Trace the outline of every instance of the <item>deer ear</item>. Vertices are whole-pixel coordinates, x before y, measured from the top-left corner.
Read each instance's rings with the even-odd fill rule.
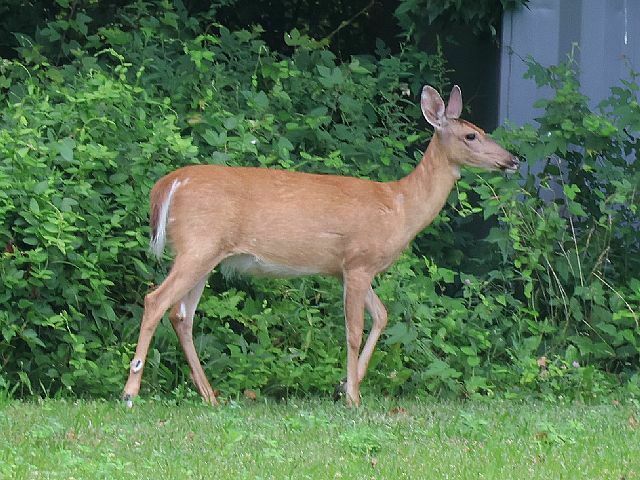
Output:
[[[437,129],[442,128],[442,127],[446,121],[444,102],[439,94],[433,87],[427,85],[423,87],[421,98],[421,107],[423,115],[427,122]]]
[[[447,118],[454,119],[458,118],[461,114],[463,105],[461,91],[458,85],[455,85],[452,90],[449,99],[448,104],[446,108],[446,114]]]

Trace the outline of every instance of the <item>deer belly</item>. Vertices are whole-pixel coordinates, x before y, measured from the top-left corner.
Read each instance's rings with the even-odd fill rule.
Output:
[[[249,254],[238,254],[227,258],[220,263],[220,269],[223,275],[228,278],[230,277],[246,275],[266,277],[271,277],[284,278],[311,275],[321,273],[319,269],[307,266],[298,266],[275,263]]]

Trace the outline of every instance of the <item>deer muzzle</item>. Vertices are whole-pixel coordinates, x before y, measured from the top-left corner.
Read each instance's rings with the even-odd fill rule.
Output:
[[[507,160],[503,162],[499,162],[497,166],[501,170],[509,173],[513,173],[517,171],[520,163],[518,158],[512,155]]]

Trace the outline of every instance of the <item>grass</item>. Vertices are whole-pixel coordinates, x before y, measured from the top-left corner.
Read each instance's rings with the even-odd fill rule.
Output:
[[[292,400],[287,403],[242,401],[214,408],[193,402],[139,401],[131,411],[114,402],[57,400],[0,402],[0,478],[90,479],[112,478],[161,479],[213,478],[218,479],[480,479],[640,479],[640,431],[638,405],[566,405],[554,403],[491,401],[469,403],[403,399],[394,403],[365,398],[365,406],[357,410],[322,400]]]

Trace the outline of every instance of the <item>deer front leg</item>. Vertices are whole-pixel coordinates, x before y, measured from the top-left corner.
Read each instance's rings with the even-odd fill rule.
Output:
[[[359,391],[360,379],[358,373],[358,361],[363,332],[365,296],[370,285],[371,277],[360,274],[345,274],[343,278],[344,280],[344,305],[347,343],[347,379],[345,391],[347,405],[352,405],[359,406],[360,402],[360,395]]]
[[[372,320],[372,327],[358,361],[358,382],[362,381],[366,373],[367,368],[378,340],[387,323],[388,317],[385,307],[370,285],[365,297],[365,307]]]

